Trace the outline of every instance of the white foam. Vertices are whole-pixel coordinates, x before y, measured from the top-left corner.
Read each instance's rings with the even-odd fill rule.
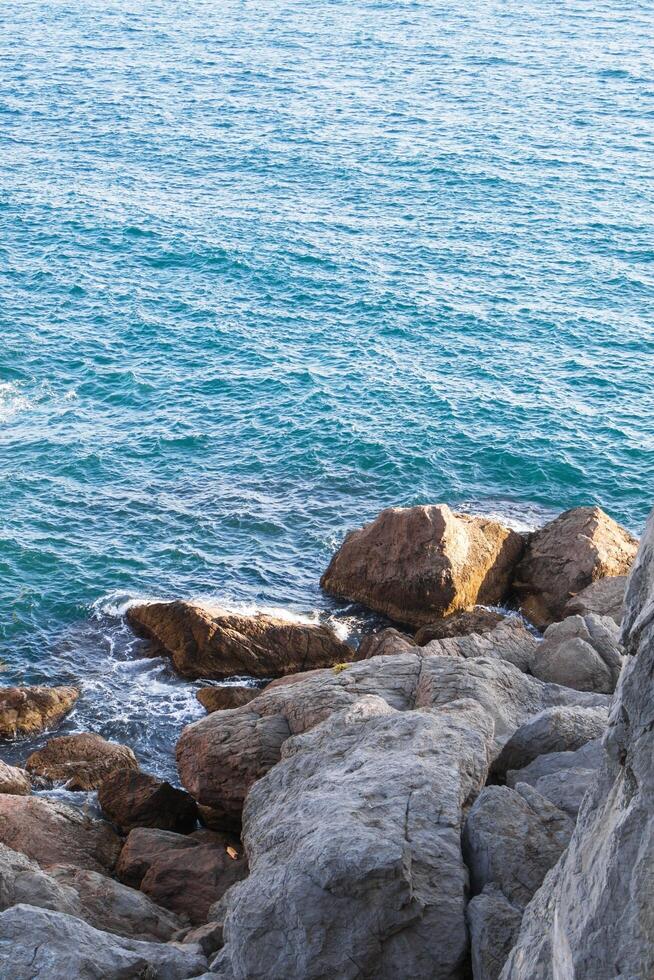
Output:
[[[22,411],[30,408],[31,404],[29,400],[17,384],[8,382],[0,383],[0,422],[5,422],[10,420]]]

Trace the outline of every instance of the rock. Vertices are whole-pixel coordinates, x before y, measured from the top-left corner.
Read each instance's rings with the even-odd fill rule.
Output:
[[[195,830],[198,819],[197,804],[187,792],[174,788],[171,784],[144,773],[127,769],[118,769],[103,780],[99,788],[98,800],[104,812],[123,834],[137,827],[152,827],[184,834]]]
[[[218,687],[214,686],[204,687],[196,692],[196,697],[208,713],[218,710],[239,707],[249,702],[260,693],[260,689],[246,686],[231,685]]]
[[[520,770],[539,756],[547,753],[575,751],[591,740],[600,737],[605,732],[608,722],[608,710],[602,707],[563,706],[550,708],[543,711],[517,729],[504,746],[493,767],[494,772],[501,776],[509,770]]]
[[[412,637],[393,628],[388,628],[379,632],[366,635],[362,638],[358,649],[359,659],[368,659],[377,656],[397,655],[404,652],[414,651],[417,643]]]
[[[565,853],[525,911],[518,939],[503,970],[502,980],[545,980],[619,977],[641,979],[654,976],[654,905],[651,900],[654,856],[654,690],[654,511],[650,517],[628,585],[623,624],[623,641],[627,655],[604,743],[605,752],[601,768],[582,804],[574,834]]]
[[[31,791],[31,782],[28,774],[23,769],[8,765],[0,761],[0,794],[25,795],[29,795]]]
[[[616,624],[620,625],[622,620],[624,599],[627,581],[627,575],[619,575],[598,579],[567,601],[563,615],[567,617],[575,615],[586,616],[591,614],[612,618]]]
[[[511,904],[520,909],[525,907],[541,884],[547,872],[557,861],[569,842],[575,824],[571,818],[526,784],[519,783],[514,790],[503,786],[487,786],[480,794],[470,810],[462,837],[463,854],[470,873],[472,894],[480,894],[486,885],[495,885]]]
[[[99,735],[91,733],[85,733],[57,737],[49,740],[45,747],[31,754],[24,765],[29,772],[55,782],[65,782],[66,788],[70,790],[84,791],[97,789],[105,778],[118,769],[138,769],[138,763],[132,750],[126,746],[107,741]]]
[[[522,911],[511,904],[499,889],[493,885],[486,885],[481,893],[473,897],[468,905],[466,915],[470,933],[473,980],[497,980],[507,957],[517,938],[522,918]]]
[[[385,509],[374,521],[348,534],[320,581],[324,590],[338,597],[360,602],[398,622],[417,627],[425,626],[452,613],[479,604],[499,604],[509,591],[515,565],[521,557],[524,543],[522,536],[490,519],[454,513],[445,505]]]
[[[244,843],[252,866],[249,877],[228,891],[220,904],[224,912],[224,946],[211,967],[221,977],[362,978],[430,977],[436,980],[463,976],[468,949],[465,915],[467,877],[460,850],[462,811],[483,785],[492,741],[492,722],[476,702],[457,702],[437,712],[397,712],[379,697],[365,697],[304,735],[285,742],[282,761],[250,789],[244,815]]]
[[[431,641],[471,634],[481,634],[494,630],[506,617],[502,614],[481,606],[477,606],[472,609],[455,613],[420,628],[415,635],[415,644],[423,646]]]
[[[224,836],[205,830],[180,838],[184,843],[169,839],[176,836],[165,832],[142,829],[136,829],[130,833],[117,866],[117,873],[124,883],[138,887],[157,904],[189,918],[192,924],[204,923],[212,905],[220,899],[227,889],[247,875],[247,864],[241,848],[225,840]]]
[[[576,819],[583,798],[595,779],[603,757],[603,752],[600,739],[593,739],[574,752],[557,752],[539,756],[525,767],[519,770],[509,770],[506,774],[506,785],[513,788],[520,782],[529,784],[539,793],[560,809]]]
[[[114,935],[97,929],[69,915],[21,904],[0,913],[0,977],[15,980],[69,978],[77,980],[161,980],[183,980],[199,976],[207,970],[207,962],[198,947],[139,941]]]
[[[525,672],[529,672],[540,645],[535,637],[518,617],[506,618],[492,630],[482,634],[472,633],[463,636],[447,637],[440,640],[431,640],[421,648],[422,656],[452,656],[470,658],[489,658],[505,660]]]
[[[564,617],[567,602],[595,581],[606,577],[619,576],[628,572],[635,557],[638,543],[636,538],[619,525],[598,507],[577,507],[564,513],[530,536],[524,555],[515,572],[514,589],[520,597],[523,612],[536,625],[542,628]]]
[[[209,921],[203,925],[198,926],[188,931],[184,936],[182,940],[183,944],[192,943],[197,944],[205,955],[210,956],[223,946],[223,926],[221,922]]]
[[[30,687],[10,687],[0,688],[0,738],[7,739],[36,734],[53,727],[69,712],[79,697],[79,691],[73,687],[55,687],[34,686]]]
[[[612,694],[615,688],[622,668],[622,657],[619,645],[619,631],[613,620],[591,614],[585,617],[571,616],[548,627],[531,665],[531,672],[539,679],[560,684],[580,690]]]
[[[78,809],[34,796],[29,797],[0,795],[0,842],[12,849],[23,853],[43,867],[64,863],[103,873],[111,873],[117,860],[121,845],[121,841],[107,822],[88,818]]]
[[[278,618],[263,614],[248,616],[181,601],[132,606],[127,613],[127,619],[134,632],[152,641],[155,655],[162,653],[171,656],[176,672],[189,679],[206,678],[220,680],[237,675],[266,678],[297,672],[312,667],[323,667],[354,659],[354,651],[344,643],[326,626]]]

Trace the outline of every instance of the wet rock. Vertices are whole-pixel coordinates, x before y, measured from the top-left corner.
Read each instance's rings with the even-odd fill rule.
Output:
[[[313,667],[323,667],[354,659],[355,653],[326,626],[284,619],[262,614],[247,616],[181,601],[133,606],[127,611],[127,620],[134,631],[152,642],[154,655],[162,653],[170,656],[176,670],[181,676],[192,679],[203,678],[220,680],[237,675],[266,678],[297,672]]]
[[[531,665],[531,673],[542,680],[557,683],[580,690],[612,694],[615,688],[622,668],[622,655],[619,643],[619,631],[613,620],[591,614],[585,617],[573,616],[553,624],[547,629]]]
[[[514,588],[520,597],[523,613],[536,625],[543,628],[564,616],[567,602],[595,581],[606,577],[619,576],[628,572],[634,560],[638,544],[637,539],[613,520],[597,506],[575,508],[564,513],[530,536],[524,555],[515,572]]]
[[[508,955],[516,940],[520,927],[523,911],[511,904],[506,898],[500,889],[493,885],[486,885],[481,893],[473,897],[467,907],[466,916],[469,928],[472,964],[472,972],[474,980],[497,980]]]
[[[385,509],[374,521],[348,534],[321,579],[321,586],[332,595],[362,603],[398,622],[418,627],[425,626],[440,618],[475,605],[500,603],[508,592],[515,567],[522,553],[523,537],[490,519],[454,513],[445,505]]]
[[[99,788],[98,800],[105,814],[124,834],[136,827],[151,827],[185,834],[195,830],[198,818],[197,805],[188,793],[175,788],[170,784],[143,772],[120,768],[103,780]]]
[[[388,628],[379,632],[369,634],[363,637],[359,645],[359,659],[369,659],[376,656],[398,655],[404,652],[415,652],[416,642],[412,637],[393,628]]]
[[[484,783],[492,740],[492,722],[475,701],[457,702],[438,712],[400,712],[378,697],[365,697],[304,735],[286,742],[282,761],[250,790],[244,816],[244,841],[251,863],[250,876],[227,893],[220,904],[224,912],[224,946],[211,967],[221,977],[293,977],[386,978],[409,977],[451,978],[463,975],[468,947],[465,913],[467,877],[460,850],[462,811]]]
[[[96,734],[84,733],[58,737],[49,740],[45,747],[31,754],[26,761],[25,768],[31,773],[54,782],[65,782],[67,789],[82,791],[97,789],[105,778],[118,769],[138,769],[138,763],[133,752],[129,747],[108,741]]]
[[[565,616],[581,615],[585,617],[591,614],[612,618],[617,625],[621,624],[622,620],[624,600],[627,582],[627,575],[620,575],[598,579],[567,601],[564,611]]]
[[[604,743],[606,749],[602,765],[581,806],[576,828],[564,857],[551,871],[525,911],[518,939],[502,972],[502,980],[553,980],[563,976],[578,980],[618,976],[633,978],[654,977],[654,905],[651,900],[654,858],[654,686],[654,516],[652,512],[628,586],[623,624],[623,641],[627,655]]]
[[[33,686],[31,687],[10,687],[0,688],[0,738],[7,739],[36,734],[53,727],[71,710],[80,695],[76,688],[64,686],[57,687]]]
[[[28,773],[23,769],[5,764],[4,762],[0,761],[0,794],[27,795],[31,792],[31,782]]]
[[[198,947],[138,941],[99,930],[75,917],[61,913],[21,904],[0,913],[0,976],[17,980],[33,980],[37,978],[77,978],[85,980],[161,980],[184,980],[199,976],[207,970],[207,962]]]
[[[519,770],[526,766],[539,756],[543,754],[575,751],[588,742],[602,736],[608,724],[608,709],[602,707],[564,706],[546,709],[519,727],[505,744],[493,767],[495,773],[501,776],[509,770]]]
[[[229,685],[220,687],[214,686],[202,687],[196,694],[198,700],[209,714],[214,711],[238,707],[248,703],[260,693],[260,689],[246,686]]]
[[[78,809],[53,801],[33,796],[29,797],[0,795],[0,842],[12,849],[23,853],[43,867],[64,863],[107,874],[113,870],[121,847],[121,840],[106,821],[90,819]]]
[[[136,829],[131,832],[121,854],[117,868],[118,877],[126,884],[137,887],[159,905],[181,915],[186,915],[193,924],[205,923],[210,907],[220,899],[227,889],[247,875],[247,865],[242,848],[230,838],[205,830],[175,840],[176,835],[156,830]]]
[[[582,800],[596,778],[603,756],[603,752],[600,739],[593,739],[574,752],[556,752],[539,756],[528,765],[520,770],[509,770],[506,774],[506,785],[514,788],[518,782],[527,783],[556,806],[576,819]]]
[[[495,611],[478,605],[472,609],[455,613],[422,627],[415,634],[416,645],[423,646],[431,641],[471,634],[482,634],[493,630],[505,619],[504,615]]]

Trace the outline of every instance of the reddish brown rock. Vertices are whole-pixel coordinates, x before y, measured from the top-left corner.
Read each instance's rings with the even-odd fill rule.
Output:
[[[144,773],[128,769],[118,769],[101,782],[98,793],[98,800],[104,812],[123,834],[137,827],[148,827],[177,832],[183,834],[189,833],[196,828],[198,815],[196,803],[187,792],[174,788],[171,784]]]
[[[494,630],[505,618],[502,614],[483,607],[475,607],[475,608],[450,615],[421,628],[415,635],[415,644],[423,646],[431,641],[472,634],[482,634]]]
[[[398,622],[420,627],[452,613],[478,604],[498,604],[504,599],[509,589],[515,567],[522,554],[524,543],[521,535],[490,519],[454,513],[445,505],[387,509],[368,525],[349,533],[321,579],[322,588],[333,595],[362,603]]]
[[[578,507],[564,513],[530,536],[524,555],[516,570],[513,587],[520,598],[522,611],[538,627],[542,628],[566,616],[566,606],[570,599],[599,579],[627,574],[634,560],[638,545],[638,540],[598,507]]]
[[[31,792],[31,782],[28,774],[22,769],[8,765],[0,761],[0,794],[27,795]]]
[[[56,725],[71,709],[79,697],[79,691],[73,687],[55,687],[34,686],[30,687],[12,687],[0,688],[0,738],[7,739],[39,733]]]
[[[181,676],[193,679],[201,677],[220,680],[237,675],[268,678],[301,671],[313,667],[323,667],[355,658],[354,651],[344,643],[326,626],[282,619],[263,614],[247,616],[181,601],[134,606],[128,610],[127,619],[134,632],[150,640],[153,654],[165,654],[171,656],[175,669]]]
[[[219,710],[239,707],[248,703],[260,693],[260,689],[246,686],[231,685],[222,687],[210,686],[201,688],[196,694],[198,700],[209,713]]]
[[[393,628],[388,628],[382,631],[365,635],[361,640],[358,650],[360,659],[369,659],[376,656],[383,656],[399,654],[404,651],[409,652],[415,648],[416,642],[412,637]]]
[[[53,738],[42,748],[28,757],[25,767],[29,772],[55,782],[65,782],[67,790],[90,790],[97,789],[103,780],[117,769],[138,769],[138,763],[131,749],[126,746],[107,741],[99,735],[91,733],[85,733]]]
[[[156,830],[136,829],[129,834],[118,863],[117,872],[121,881],[134,887],[138,887],[157,904],[180,915],[187,915],[193,925],[204,924],[211,906],[220,899],[227,889],[247,875],[247,866],[242,847],[234,838],[204,830],[196,832],[186,837]]]

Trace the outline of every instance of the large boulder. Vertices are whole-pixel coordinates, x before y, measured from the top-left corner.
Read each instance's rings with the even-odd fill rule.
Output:
[[[129,747],[108,741],[95,733],[84,733],[52,738],[45,747],[31,754],[25,764],[26,771],[54,782],[64,782],[68,790],[86,791],[97,789],[105,778],[118,769],[138,769],[138,763],[133,752]]]
[[[531,664],[531,673],[542,680],[560,684],[580,690],[611,694],[615,689],[622,667],[622,653],[619,643],[619,629],[611,618],[601,618],[594,614],[584,616],[572,616],[549,626]]]
[[[638,543],[636,538],[618,524],[598,507],[576,507],[564,513],[530,536],[524,555],[516,569],[513,586],[520,598],[523,612],[536,625],[543,628],[564,616],[568,601],[594,582],[605,577],[622,575],[628,572],[636,555]]]
[[[137,827],[150,827],[182,833],[189,833],[195,829],[198,818],[197,805],[189,794],[174,787],[169,783],[142,772],[119,768],[103,780],[98,790],[98,800],[105,814],[124,834]]]
[[[65,863],[81,868],[109,874],[113,869],[121,849],[121,840],[107,822],[86,817],[79,809],[38,797],[0,795],[0,842],[12,849],[23,853],[43,867]]]
[[[492,721],[475,701],[460,701],[437,712],[398,712],[379,697],[366,697],[302,736],[286,742],[282,761],[250,790],[244,816],[244,842],[250,862],[250,876],[227,893],[222,902],[225,944],[211,968],[222,978],[270,977],[343,978],[375,977],[379,980],[402,977],[456,978],[464,975],[468,949],[465,915],[467,875],[460,851],[462,813],[484,783],[492,740]]]
[[[75,917],[62,913],[20,904],[0,913],[0,977],[15,980],[74,978],[78,980],[186,980],[203,975],[207,969],[207,960],[197,946],[146,942],[118,936],[95,928]]]
[[[654,516],[652,512],[628,586],[623,624],[623,640],[627,656],[605,740],[605,754],[601,769],[582,804],[574,834],[562,859],[551,871],[525,911],[518,939],[502,972],[502,980],[545,980],[599,978],[648,978],[654,976],[654,905],[651,900],[654,850],[654,684]]]
[[[31,792],[31,781],[27,772],[20,768],[8,765],[0,760],[0,794],[27,795]]]
[[[177,835],[149,829],[135,829],[128,836],[117,866],[117,873],[123,882],[139,889],[158,905],[185,916],[195,925],[206,921],[210,909],[230,887],[247,875],[247,863],[243,856],[242,849],[229,838],[204,829],[177,841]]]
[[[627,575],[619,575],[599,579],[593,582],[579,593],[568,600],[564,609],[564,616],[570,616],[579,615],[584,617],[593,614],[599,616],[612,618],[616,624],[620,625],[622,621],[624,601],[627,583]]]
[[[196,692],[196,697],[208,713],[218,710],[223,710],[241,706],[248,703],[260,693],[260,689],[243,685],[230,685],[226,686],[206,686]]]
[[[490,632],[496,628],[505,618],[504,614],[482,606],[477,606],[472,609],[454,613],[420,628],[415,635],[416,645],[423,646],[432,640],[436,640],[467,635],[472,633],[477,634]]]
[[[521,535],[490,519],[454,513],[445,505],[385,509],[374,521],[348,534],[321,579],[321,587],[334,596],[359,602],[396,621],[418,627],[425,626],[442,617],[478,604],[498,604],[504,599],[510,587],[514,569],[522,553],[524,543]]]
[[[71,710],[79,696],[79,689],[67,686],[55,687],[36,686],[28,687],[0,687],[0,738],[9,739],[37,734],[53,727]]]
[[[183,601],[152,603],[132,606],[126,614],[133,631],[151,641],[153,655],[164,654],[171,657],[175,669],[181,676],[191,679],[204,678],[222,680],[235,675],[268,678],[294,673],[313,667],[324,667],[354,659],[354,651],[339,639],[328,626],[275,617],[261,613],[249,616]]]
[[[515,730],[504,746],[493,767],[496,774],[502,776],[509,770],[519,770],[526,766],[539,756],[550,753],[572,752],[580,748],[588,742],[598,738],[604,734],[608,723],[608,708],[600,706],[591,707],[579,706],[557,706],[542,711]]]

